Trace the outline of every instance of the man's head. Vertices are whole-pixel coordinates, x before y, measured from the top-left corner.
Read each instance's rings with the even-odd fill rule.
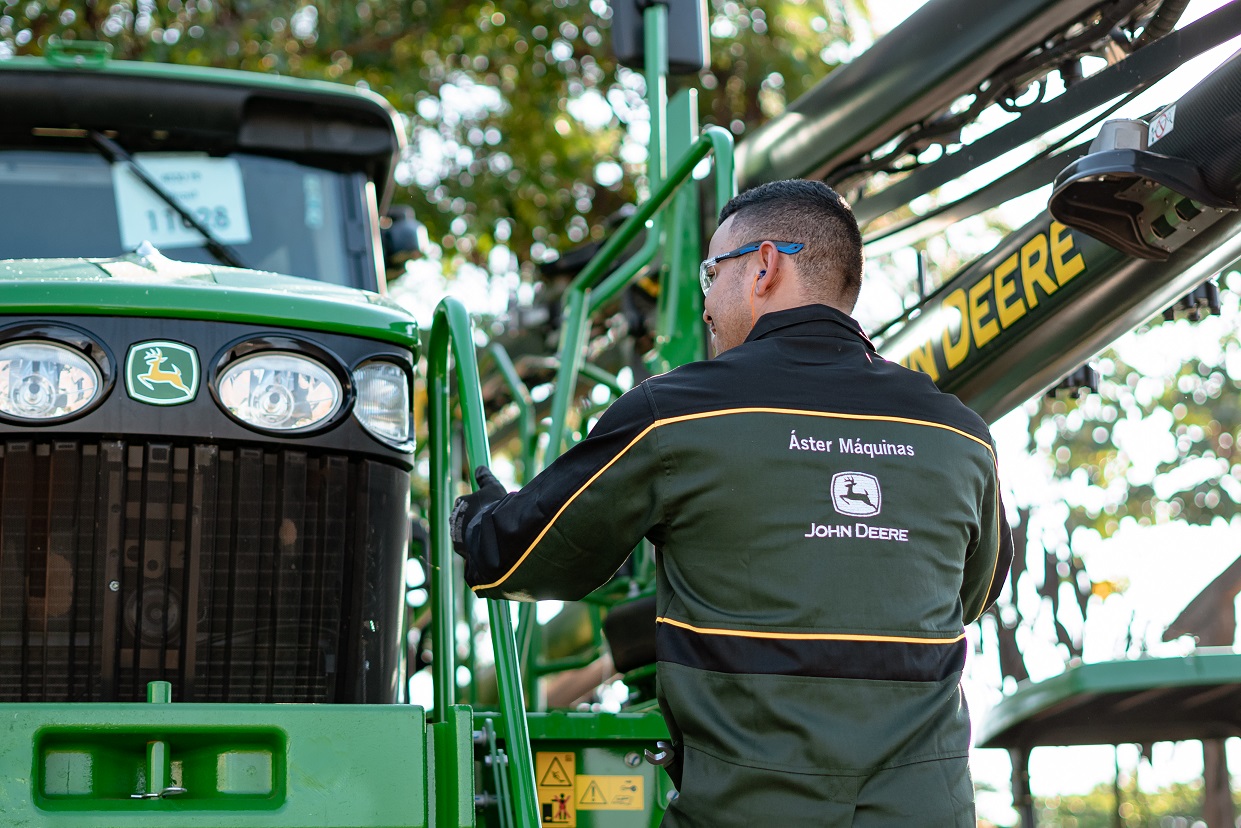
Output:
[[[819,302],[850,313],[860,290],[863,261],[861,236],[850,207],[835,191],[819,181],[789,180],[764,184],[737,195],[723,207],[707,256],[720,257],[753,246],[754,250],[720,259],[711,270],[714,278],[705,300],[704,319],[710,327],[717,354],[742,343],[761,314]]]

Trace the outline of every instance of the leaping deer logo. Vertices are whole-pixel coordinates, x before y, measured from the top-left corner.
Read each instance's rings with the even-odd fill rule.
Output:
[[[846,487],[846,491],[841,496],[844,500],[860,502],[865,504],[873,509],[875,504],[871,500],[869,495],[866,491],[858,492],[854,492],[855,482],[853,476],[845,479],[844,483]]]
[[[143,360],[147,363],[148,369],[146,373],[135,376],[148,390],[153,390],[156,383],[167,383],[188,394],[190,390],[183,381],[181,369],[175,364],[171,366],[171,370],[165,370],[162,364],[168,360],[161,348],[151,348],[144,353]]]
[[[857,517],[867,517],[879,514],[882,504],[882,491],[878,478],[870,474],[854,471],[846,471],[835,474],[832,479],[830,489],[833,506],[839,514]]]

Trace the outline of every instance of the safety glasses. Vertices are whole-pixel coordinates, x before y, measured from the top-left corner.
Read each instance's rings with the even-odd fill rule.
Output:
[[[764,242],[760,241],[745,245],[736,249],[705,260],[701,262],[699,273],[700,284],[704,295],[709,291],[717,275],[716,270],[719,263],[728,259],[736,258],[758,250]],[[784,242],[772,242],[779,252],[791,255],[801,251],[804,247],[804,243]]]

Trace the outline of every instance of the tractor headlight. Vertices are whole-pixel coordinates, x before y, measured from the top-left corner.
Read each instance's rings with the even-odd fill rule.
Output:
[[[385,443],[397,448],[409,449],[411,427],[409,380],[404,370],[393,362],[373,361],[362,365],[353,372],[353,382],[356,393],[354,412],[358,420],[369,433]]]
[[[340,409],[344,396],[341,384],[329,369],[315,360],[288,352],[266,351],[243,357],[225,368],[219,376],[216,386],[220,403],[230,415],[249,426],[262,430],[286,433],[308,430],[327,423]]]
[[[100,397],[103,383],[100,371],[90,358],[68,347],[41,340],[19,340],[0,345],[0,414],[22,420],[54,420],[70,416],[89,407]]]

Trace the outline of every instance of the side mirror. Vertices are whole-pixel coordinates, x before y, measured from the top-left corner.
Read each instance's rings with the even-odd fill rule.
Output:
[[[424,255],[430,244],[425,226],[415,218],[414,210],[408,206],[393,206],[382,220],[380,233],[385,267],[387,271],[401,270],[406,262]]]
[[[643,10],[658,1],[668,7],[668,60],[670,74],[693,74],[708,68],[710,64],[708,28],[707,0],[611,0],[613,15],[610,27],[614,52],[622,65],[640,71],[645,67],[644,31]]]

